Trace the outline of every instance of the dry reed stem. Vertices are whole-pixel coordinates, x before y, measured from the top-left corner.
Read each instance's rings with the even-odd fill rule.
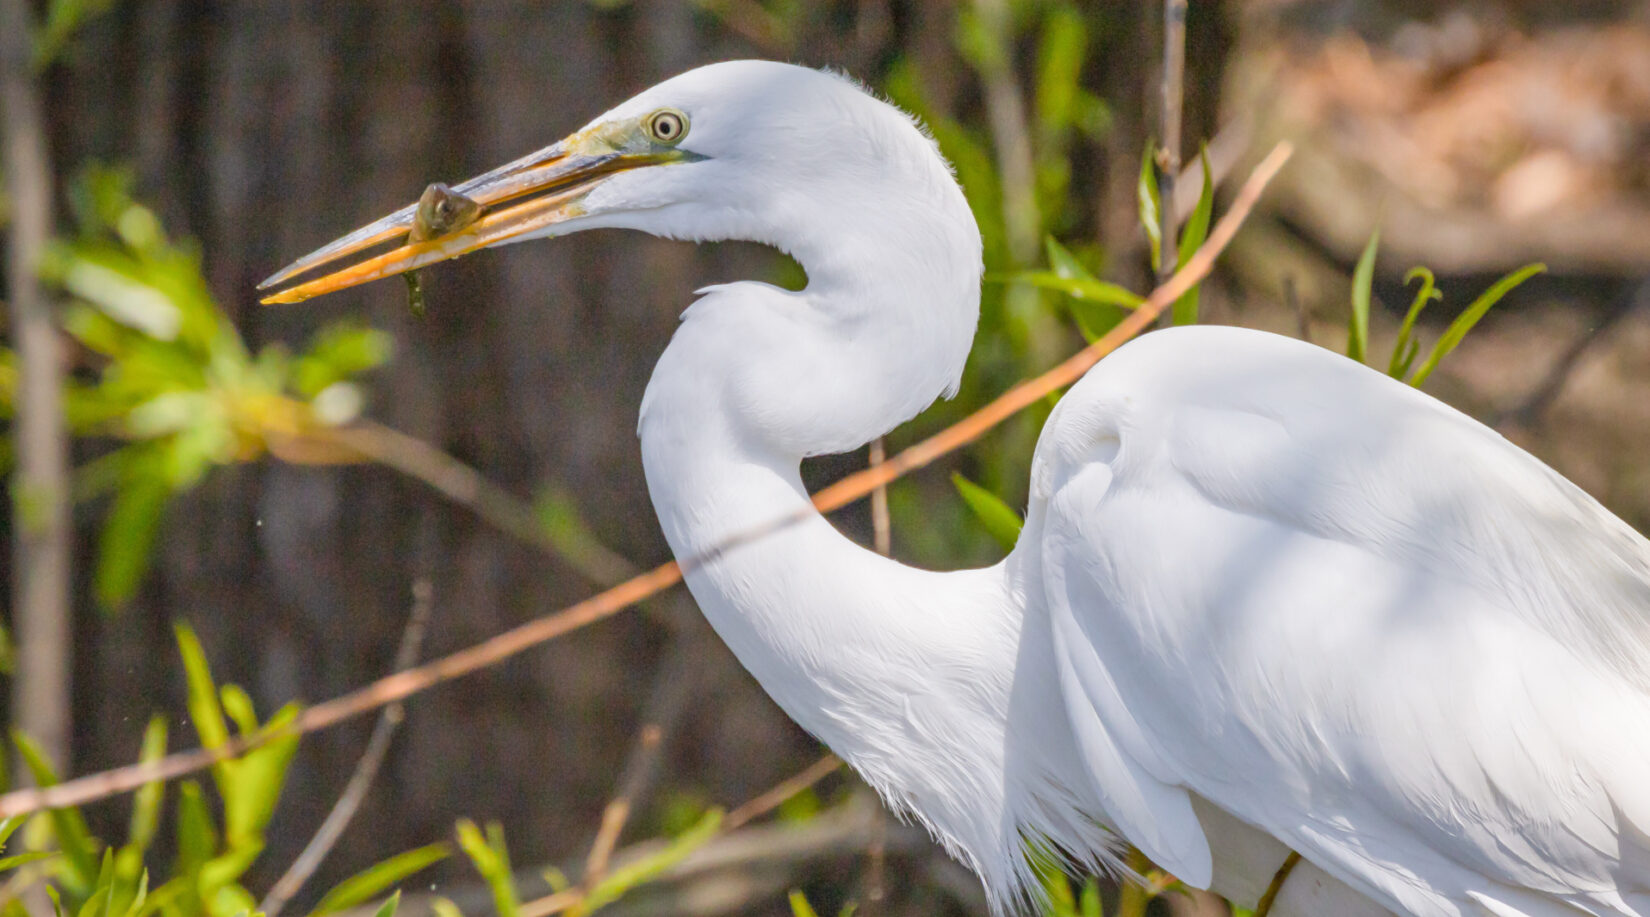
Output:
[[[1017,385],[956,424],[904,450],[881,465],[857,472],[819,491],[812,500],[819,513],[833,511],[966,444],[1048,394],[1072,384],[1104,356],[1149,327],[1167,306],[1206,276],[1221,251],[1229,244],[1268,184],[1294,151],[1286,140],[1278,145],[1258,164],[1198,252],[1172,277],[1107,334],[1045,373]],[[413,669],[392,675],[302,711],[280,735],[302,734],[325,728],[494,664],[537,645],[607,617],[680,581],[683,567],[673,560],[580,602]],[[173,779],[239,755],[273,738],[275,734],[261,733],[249,737],[237,736],[216,749],[199,748],[173,754],[154,762],[122,767],[77,778],[52,787],[17,790],[0,796],[0,818],[52,808],[81,805],[134,790],[149,782]],[[721,553],[806,518],[801,514],[775,520],[773,524],[730,540],[715,551],[685,561],[691,568],[711,561]]]
[[[313,837],[260,903],[258,910],[267,917],[277,917],[329,854],[362,804],[382,765],[394,734],[404,718],[404,709],[399,701],[385,707],[369,738],[369,742],[345,788]],[[412,589],[412,604],[394,663],[394,672],[411,668],[416,662],[433,608],[434,587],[426,577],[414,581]]]

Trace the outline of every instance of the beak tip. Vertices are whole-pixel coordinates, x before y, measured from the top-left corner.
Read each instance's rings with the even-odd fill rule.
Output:
[[[265,305],[288,304],[300,302],[311,297],[299,294],[296,288],[261,297],[260,304]]]

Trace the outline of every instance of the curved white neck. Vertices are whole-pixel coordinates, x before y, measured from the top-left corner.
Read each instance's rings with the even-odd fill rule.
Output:
[[[751,673],[790,716],[844,757],[890,801],[919,815],[1000,896],[1012,895],[1022,880],[1019,843],[1026,827],[1096,851],[1104,839],[1070,794],[1084,784],[1082,774],[1045,774],[1008,732],[1011,725],[1059,735],[1053,684],[1027,685],[1053,671],[1044,661],[1021,664],[1025,601],[1012,560],[984,570],[940,574],[913,569],[863,549],[814,513],[798,473],[802,457],[854,448],[916,414],[955,382],[973,335],[978,303],[978,234],[959,194],[929,210],[884,207],[852,231],[822,230],[836,245],[816,252],[805,238],[786,240],[809,274],[809,287],[794,293],[754,282],[714,287],[692,306],[654,373],[643,403],[640,431],[649,489],[665,535],[679,560],[715,557],[685,577],[708,620]],[[801,520],[725,551],[732,540],[792,518]],[[1024,635],[1032,652],[1043,652],[1047,636]]]

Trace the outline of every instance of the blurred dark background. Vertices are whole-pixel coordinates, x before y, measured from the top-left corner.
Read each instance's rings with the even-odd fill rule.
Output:
[[[88,160],[131,165],[138,194],[175,234],[196,240],[212,291],[250,344],[300,340],[322,324],[355,315],[394,336],[395,356],[366,380],[369,416],[448,451],[525,501],[549,489],[566,495],[599,542],[638,566],[668,559],[644,490],[633,423],[649,372],[695,287],[732,278],[797,279],[776,253],[739,243],[696,247],[608,231],[485,253],[426,272],[427,315],[411,315],[400,283],[380,283],[297,307],[258,307],[254,284],[295,257],[415,198],[429,180],[459,180],[547,144],[643,87],[703,62],[756,56],[843,69],[930,119],[983,215],[994,269],[1040,264],[1042,234],[1055,234],[1105,277],[1144,290],[1150,274],[1134,196],[1143,146],[1156,131],[1161,8],[1133,2],[839,0],[242,2],[122,0],[87,23],[43,82],[51,154],[65,177]],[[1204,319],[1299,333],[1341,347],[1352,262],[1379,223],[1376,336],[1386,341],[1409,300],[1402,273],[1418,263],[1437,270],[1447,299],[1423,324],[1431,336],[1493,278],[1530,260],[1552,269],[1496,309],[1428,388],[1513,436],[1643,530],[1650,509],[1650,319],[1638,293],[1650,262],[1650,5],[1640,2],[1191,2],[1184,157],[1208,138],[1216,176],[1240,178],[1276,137],[1294,137],[1302,148],[1204,292]],[[375,465],[310,466],[264,460],[221,467],[168,507],[150,575],[124,610],[99,611],[87,583],[103,503],[77,506],[72,772],[84,773],[131,761],[150,712],[184,710],[171,621],[193,623],[220,680],[244,685],[266,711],[288,699],[324,700],[388,672],[417,577],[435,585],[426,657],[457,649],[594,592],[578,566],[502,533],[418,482]],[[415,699],[375,789],[312,887],[319,889],[392,852],[449,835],[455,817],[500,818],[519,867],[574,860],[586,849],[676,630],[684,628],[680,595],[591,627]],[[660,830],[674,805],[735,804],[816,759],[820,749],[771,705],[724,649],[692,638],[692,691],[666,743],[658,781],[631,834]],[[894,553],[936,567],[988,561],[998,553],[953,493],[946,472],[958,469],[1018,505],[1037,421],[1030,417],[894,489]],[[891,437],[896,448],[1081,345],[1057,301],[993,288],[964,397]],[[315,830],[363,749],[368,719],[305,738],[250,888],[265,888]],[[1039,82],[1056,13],[1081,23],[1080,88],[1093,99],[1055,139],[1039,131]],[[978,904],[925,865],[938,854],[901,847],[887,881],[895,907],[926,912]],[[849,896],[866,859],[853,850],[814,860],[801,877]],[[807,473],[819,485],[865,464],[864,454],[818,460]],[[862,504],[836,516],[846,532],[869,541],[869,515]],[[471,880],[456,860],[432,873],[442,886]],[[95,827],[121,824],[124,807],[91,808]],[[722,908],[776,912],[781,900],[756,898]],[[820,790],[827,801],[854,790],[841,778]],[[81,440],[78,461],[101,448]]]

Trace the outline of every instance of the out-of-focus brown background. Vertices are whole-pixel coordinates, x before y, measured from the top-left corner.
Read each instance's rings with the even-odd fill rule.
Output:
[[[89,23],[44,85],[52,153],[63,172],[90,159],[127,163],[171,232],[196,238],[212,288],[250,343],[296,339],[342,315],[361,316],[394,335],[396,356],[369,379],[370,416],[446,449],[524,499],[550,485],[566,492],[602,543],[640,566],[667,559],[643,486],[633,421],[650,369],[696,286],[722,280],[786,275],[773,253],[737,243],[696,247],[607,232],[489,252],[427,272],[428,315],[411,317],[401,285],[385,282],[294,308],[257,307],[253,285],[293,258],[414,198],[428,180],[458,180],[548,143],[634,92],[699,63],[751,55],[843,69],[900,99],[916,84],[930,110],[976,137],[1011,197],[1016,138],[1000,92],[1035,109],[1040,25],[1053,3],[987,0],[972,4],[870,0],[531,2],[436,0],[385,2],[123,0]],[[1538,259],[1552,270],[1494,310],[1427,387],[1528,446],[1641,529],[1650,523],[1650,321],[1639,290],[1650,266],[1650,6],[1642,2],[1191,2],[1184,155],[1208,137],[1217,172],[1239,178],[1275,137],[1295,137],[1301,148],[1204,292],[1205,319],[1271,328],[1342,346],[1351,266],[1374,226],[1383,226],[1375,325],[1380,355],[1409,297],[1400,280],[1417,263],[1435,268],[1448,298],[1422,325],[1429,336],[1500,273]],[[501,533],[417,483],[376,466],[307,467],[268,461],[220,469],[169,508],[154,568],[136,601],[116,616],[77,606],[72,770],[78,774],[130,761],[149,712],[184,710],[170,621],[192,621],[221,680],[246,685],[265,710],[289,698],[320,701],[386,673],[408,609],[410,582],[427,574],[437,596],[425,656],[451,651],[592,593],[594,585],[571,566]],[[520,867],[580,857],[628,749],[669,637],[666,612],[625,614],[415,699],[377,785],[314,889],[397,850],[448,835],[457,816],[502,819]],[[1066,206],[1040,225],[1090,252],[1109,277],[1142,289],[1148,277],[1134,191],[1142,147],[1156,131],[1160,6],[1124,0],[1070,5],[1087,29],[1081,85],[1105,106],[1067,146]],[[714,640],[694,640],[693,687],[635,834],[658,824],[672,800],[736,804],[819,755]],[[968,527],[943,472],[960,468],[1017,502],[1034,429],[1013,429],[895,491],[895,553],[936,566],[991,559],[993,548]],[[251,888],[264,888],[312,833],[358,758],[370,724],[363,720],[305,739]],[[1081,343],[1069,325],[1051,318],[1005,345],[982,342],[970,391],[982,398]],[[914,911],[979,906],[926,864],[937,854],[900,848],[887,879],[896,904]],[[852,849],[805,867],[848,889],[865,859]],[[100,504],[76,508],[78,580],[85,581]],[[1009,57],[985,62],[964,20],[994,24]],[[1038,261],[1038,235],[1002,246],[998,268]],[[864,463],[864,454],[821,460],[808,473],[822,483]],[[868,539],[868,516],[861,506],[838,516],[847,532]],[[432,882],[469,882],[463,863],[448,863]],[[985,334],[1014,333],[988,306]],[[733,903],[773,913],[777,897]],[[124,809],[91,810],[116,825]]]

